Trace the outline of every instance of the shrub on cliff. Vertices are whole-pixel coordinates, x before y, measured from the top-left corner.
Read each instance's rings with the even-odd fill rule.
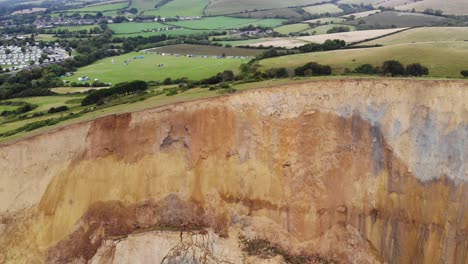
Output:
[[[387,75],[396,76],[400,76],[405,75],[405,69],[402,63],[398,61],[394,60],[390,60],[384,62],[381,69],[382,70],[382,74]]]
[[[266,70],[266,71],[262,76],[262,77],[267,78],[285,78],[289,77],[289,74],[286,68],[282,67],[280,68],[274,68]]]
[[[311,62],[306,64],[295,69],[295,75],[300,76],[315,76],[326,75],[330,75],[332,71],[331,67],[327,65],[322,65],[315,62]]]
[[[53,107],[48,110],[48,113],[55,113],[67,111],[70,109],[68,107],[64,105],[65,106]]]
[[[357,67],[354,71],[355,73],[364,74],[372,75],[373,74],[377,74],[378,72],[378,68],[373,66],[374,65],[368,64],[364,64],[362,65]]]
[[[148,86],[146,82],[137,80],[135,81],[116,84],[113,88],[103,89],[91,92],[88,96],[85,97],[81,103],[82,106],[90,105],[95,104],[104,99],[113,95],[123,95],[132,94],[137,92],[146,90]]]
[[[405,71],[406,75],[413,76],[419,76],[428,75],[429,73],[429,72],[428,68],[418,63],[414,63],[406,66],[406,70]]]
[[[468,70],[463,70],[460,72],[463,77],[468,77]]]

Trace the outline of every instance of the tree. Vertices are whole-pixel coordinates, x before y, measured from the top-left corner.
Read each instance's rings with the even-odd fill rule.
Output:
[[[463,70],[460,72],[463,77],[468,77],[468,70]]]
[[[289,76],[288,72],[286,68],[282,67],[283,68],[273,68],[269,69],[265,72],[264,77],[269,78],[285,78],[289,77]]]
[[[113,19],[114,23],[120,23],[128,21],[126,17],[122,16],[118,16]]]
[[[334,27],[328,30],[327,29],[327,34],[334,33],[345,32],[349,32],[350,30],[350,28],[346,26],[334,26]]]
[[[397,76],[400,75],[405,75],[405,69],[403,65],[399,61],[393,60],[388,60],[390,61],[385,61],[382,66],[382,73],[385,75]]]
[[[34,60],[30,60],[29,64],[32,65],[36,64],[35,63],[35,61]]]
[[[101,12],[97,12],[96,17],[98,18],[102,18],[103,17],[103,13]]]
[[[362,74],[366,74],[370,75],[378,73],[377,72],[377,70],[373,65],[369,64],[364,64],[362,65],[357,67],[354,71],[356,73]]]
[[[299,76],[314,76],[325,75],[329,75],[333,72],[332,71],[331,67],[327,65],[322,65],[315,62],[311,62],[295,69],[295,74]]]
[[[418,63],[414,63],[406,66],[406,74],[412,76],[419,76],[428,75],[429,73],[429,72],[428,68]]]
[[[234,80],[234,73],[230,70],[225,70],[222,74],[222,82],[225,82]]]

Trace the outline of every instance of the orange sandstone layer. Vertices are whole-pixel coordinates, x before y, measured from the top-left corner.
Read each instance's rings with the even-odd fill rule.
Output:
[[[234,95],[160,107],[139,112],[111,116],[57,130],[0,147],[0,214],[3,227],[0,232],[0,263],[69,263],[73,261],[90,261],[110,237],[125,236],[138,230],[154,226],[176,226],[184,228],[209,228],[225,238],[239,219],[267,219],[279,227],[288,238],[268,237],[271,242],[289,250],[291,254],[316,253],[347,262],[352,262],[352,254],[337,242],[334,250],[331,237],[361,236],[360,248],[377,252],[375,260],[393,263],[466,263],[468,259],[467,175],[468,99],[468,82],[455,81],[372,80],[335,80],[310,82],[245,92]],[[277,229],[258,220],[252,225],[273,233]]]

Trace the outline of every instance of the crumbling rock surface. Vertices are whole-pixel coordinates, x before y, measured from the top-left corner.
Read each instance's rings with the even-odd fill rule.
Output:
[[[344,263],[468,263],[467,171],[468,105],[468,82],[395,80],[345,80],[313,81],[245,92],[234,95],[166,106],[137,112],[111,116],[70,126],[0,147],[0,263],[156,263],[212,263],[282,263],[297,259],[318,263],[322,260]],[[266,259],[248,255],[240,237],[269,241],[279,253]]]

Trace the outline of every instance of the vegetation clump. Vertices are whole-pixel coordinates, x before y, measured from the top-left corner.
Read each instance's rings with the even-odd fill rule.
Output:
[[[65,106],[53,107],[48,110],[48,113],[55,113],[67,111],[70,109],[68,107],[64,105]]]
[[[370,64],[365,64],[361,65],[354,69],[354,73],[370,75],[378,74],[390,76],[413,76],[417,77],[424,76],[429,74],[429,69],[419,63],[414,63],[410,64],[405,67],[401,62],[394,60],[385,61],[380,67],[375,67]]]
[[[94,104],[101,104],[105,98],[109,97],[113,95],[123,95],[136,93],[138,91],[142,91],[146,90],[148,86],[146,82],[137,80],[137,81],[128,82],[116,84],[113,88],[97,90],[92,92],[82,100],[81,105],[84,106]]]
[[[345,26],[334,26],[334,27],[328,30],[327,29],[327,34],[333,33],[348,32],[350,31],[350,28]]]
[[[331,67],[327,65],[322,65],[318,63],[314,62],[311,62],[306,64],[295,69],[294,71],[296,76],[316,76],[327,75],[331,75],[332,71]]]
[[[239,239],[244,246],[243,249],[248,255],[261,257],[262,258],[270,258],[274,257],[278,255],[282,256],[287,263],[294,264],[313,263],[330,264],[337,263],[333,260],[324,258],[318,255],[311,255],[307,254],[293,255],[288,252],[280,247],[271,243],[271,242],[265,239],[256,238],[252,239],[249,239],[243,236],[242,235]]]
[[[30,111],[38,107],[37,105],[23,102],[5,101],[7,102],[0,102],[0,105],[9,106],[18,106],[20,107],[14,110],[5,110],[0,113],[0,116],[4,116],[17,115],[25,113]]]

